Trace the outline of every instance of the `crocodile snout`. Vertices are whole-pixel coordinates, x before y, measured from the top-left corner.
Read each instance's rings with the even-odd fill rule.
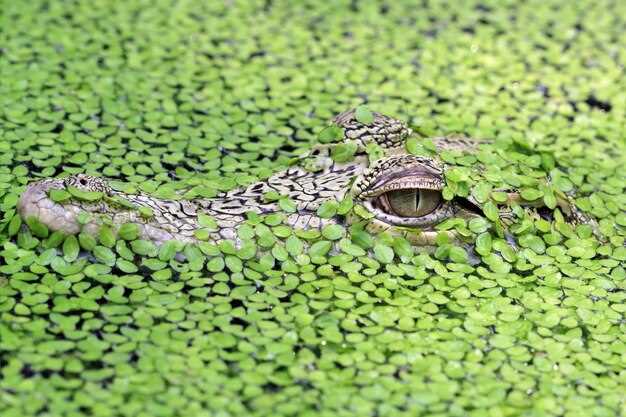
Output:
[[[46,179],[30,184],[21,196],[18,202],[17,209],[22,218],[26,219],[30,217],[36,218],[43,224],[53,231],[62,231],[68,234],[74,234],[80,232],[80,225],[77,219],[78,211],[64,206],[55,202],[48,196],[48,192],[53,189],[64,189],[65,185],[62,179]]]

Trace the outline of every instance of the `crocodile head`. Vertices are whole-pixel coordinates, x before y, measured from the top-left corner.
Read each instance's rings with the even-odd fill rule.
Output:
[[[115,229],[125,223],[138,224],[141,237],[159,244],[169,240],[192,242],[202,239],[218,240],[229,239],[237,240],[237,229],[249,212],[263,214],[285,211],[285,223],[296,228],[320,228],[333,223],[361,225],[370,232],[389,232],[402,235],[415,245],[433,245],[443,222],[451,218],[471,219],[486,216],[505,224],[515,214],[511,206],[536,209],[544,205],[543,201],[525,201],[515,189],[503,188],[499,194],[505,198],[496,206],[496,217],[483,213],[484,199],[476,198],[471,192],[447,193],[447,170],[451,167],[440,158],[443,153],[470,154],[477,153],[481,143],[464,137],[441,137],[428,140],[425,154],[416,155],[407,151],[407,139],[417,137],[407,125],[396,119],[373,112],[365,122],[359,121],[353,109],[335,117],[324,137],[329,143],[319,145],[295,161],[293,165],[261,182],[227,192],[210,199],[174,200],[159,199],[143,193],[129,194],[113,189],[106,179],[80,174],[60,179],[46,179],[30,184],[19,200],[18,209],[22,217],[36,219],[52,230],[72,234],[80,232],[96,233],[101,224],[108,224]],[[560,208],[571,222],[593,222],[574,208],[566,196],[558,196],[550,209]],[[332,202],[349,202],[337,206]],[[456,237],[454,232],[443,232]],[[478,161],[474,168],[480,169]]]

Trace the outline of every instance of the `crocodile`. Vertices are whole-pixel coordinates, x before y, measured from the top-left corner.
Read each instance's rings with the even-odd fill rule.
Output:
[[[386,231],[406,237],[415,246],[433,245],[439,233],[447,233],[456,238],[455,231],[439,231],[437,226],[447,219],[458,218],[469,220],[484,216],[481,204],[471,196],[444,198],[447,165],[438,155],[446,151],[473,152],[483,143],[464,136],[446,136],[429,139],[433,147],[430,155],[416,155],[407,151],[406,141],[417,134],[404,121],[371,111],[368,120],[362,120],[354,108],[336,116],[331,122],[338,136],[334,142],[316,145],[306,154],[296,159],[294,164],[262,181],[222,193],[213,198],[181,199],[160,199],[141,192],[130,194],[114,189],[106,179],[84,174],[76,174],[61,178],[44,179],[30,184],[19,199],[18,210],[23,219],[34,218],[52,230],[70,234],[82,232],[96,234],[103,223],[116,229],[127,222],[137,224],[140,238],[159,244],[172,240],[188,243],[198,242],[197,231],[203,228],[203,217],[213,218],[214,226],[204,238],[212,241],[237,240],[239,226],[246,221],[248,212],[263,214],[282,212],[280,199],[289,199],[294,209],[286,213],[285,223],[294,228],[319,229],[334,223],[349,224],[359,221],[364,222],[366,230],[373,233]],[[513,215],[512,204],[537,210],[544,205],[542,201],[524,201],[517,190],[504,190],[507,202],[498,205],[498,216],[505,224]],[[361,217],[349,213],[320,216],[320,207],[329,202],[342,201],[348,198],[369,214]],[[594,224],[592,220],[576,208],[569,197],[561,195],[556,204],[568,222]],[[51,190],[79,190],[103,197],[87,201],[76,198],[60,201],[51,198]],[[337,157],[338,148],[349,156]],[[281,197],[271,199],[268,195]]]

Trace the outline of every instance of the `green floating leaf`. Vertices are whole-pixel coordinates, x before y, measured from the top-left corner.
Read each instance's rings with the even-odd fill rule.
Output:
[[[174,258],[176,254],[180,249],[180,243],[172,240],[166,242],[160,246],[158,253],[158,258],[162,261],[168,261]]]
[[[331,218],[336,215],[337,211],[337,205],[338,205],[336,201],[327,201],[323,203],[322,203],[319,208],[318,208],[316,213],[318,217],[325,218]]]
[[[126,273],[134,273],[138,271],[138,267],[133,263],[129,261],[122,258],[118,258],[115,264],[117,268]]]
[[[20,215],[19,214],[15,214],[9,223],[7,232],[9,236],[15,236],[18,232],[22,224],[22,220]]]
[[[118,236],[122,239],[130,241],[137,239],[139,234],[139,225],[132,223],[124,223],[119,227],[118,232]]]
[[[354,206],[354,202],[352,196],[348,195],[346,195],[339,203],[337,206],[337,213],[340,215],[345,215],[350,212],[353,208]]]
[[[339,245],[341,249],[343,252],[356,257],[360,256],[364,256],[366,255],[366,251],[361,247],[351,242],[350,240],[346,239],[342,239]]]
[[[93,250],[94,255],[97,260],[107,265],[111,266],[115,264],[116,257],[114,252],[107,247],[103,246],[96,246]]]
[[[477,253],[484,256],[490,253],[492,248],[492,240],[491,236],[488,232],[484,232],[477,236],[475,244],[475,249]]]
[[[77,216],[77,220],[79,224],[84,225],[88,223],[92,220],[92,218],[91,214],[85,211],[80,211]]]
[[[544,196],[544,195],[543,191],[535,189],[529,188],[525,188],[521,190],[520,194],[523,199],[527,201],[534,201]]]
[[[489,198],[492,189],[492,185],[487,182],[480,182],[474,186],[471,191],[472,195],[478,203],[485,203]]]
[[[557,207],[557,200],[554,194],[551,190],[544,192],[543,201],[547,208],[553,209]]]
[[[327,127],[320,132],[318,136],[319,143],[330,143],[337,142],[343,140],[344,136],[344,128],[334,124]]]
[[[78,240],[74,235],[68,235],[65,239],[63,245],[63,253],[65,261],[69,262],[73,262],[77,257],[79,253],[80,248]]]
[[[323,240],[325,241],[319,241],[313,244],[309,249],[308,254],[313,257],[316,256],[325,256],[330,250],[333,244],[329,241]]]
[[[468,261],[468,255],[466,251],[462,248],[457,246],[454,246],[450,248],[448,255],[449,259],[453,262],[458,263],[467,263]]]
[[[214,273],[219,272],[223,270],[225,266],[225,262],[223,257],[215,257],[208,262],[206,266],[207,270]]]
[[[445,174],[446,180],[453,182],[458,182],[467,181],[469,177],[469,174],[467,169],[459,167],[457,167],[447,170],[446,170]]]
[[[201,229],[196,229],[194,232],[194,237],[199,240],[204,241],[208,241],[211,237],[211,231],[208,229],[205,228]]]
[[[414,253],[414,249],[410,242],[404,238],[400,237],[393,238],[393,247],[395,254],[401,257],[411,257]]]
[[[263,199],[265,202],[269,202],[278,201],[278,200],[283,197],[276,191],[269,191],[263,194]]]
[[[147,256],[148,255],[152,256],[156,254],[157,252],[156,246],[150,241],[144,240],[138,239],[140,240],[133,240],[130,244],[132,251],[139,255]]]
[[[485,219],[481,217],[477,217],[472,219],[468,222],[468,229],[475,233],[480,233],[484,232],[489,229],[490,225],[490,223]]]
[[[115,236],[112,230],[109,226],[104,225],[100,227],[98,235],[99,240],[102,245],[106,247],[111,248],[115,245],[115,240],[116,242]]]
[[[203,213],[199,213],[198,216],[198,222],[201,227],[209,229],[211,231],[217,231],[218,229],[218,225],[215,219],[212,217]]]
[[[372,124],[374,121],[374,114],[369,110],[367,106],[363,105],[361,105],[355,108],[355,117],[358,122],[361,123],[368,125]]]
[[[326,226],[322,228],[322,236],[329,240],[337,240],[342,238],[345,234],[345,230],[342,225],[336,224],[332,224]]]
[[[343,143],[333,146],[331,153],[331,157],[335,162],[340,163],[351,162],[354,158],[354,156],[358,149],[358,145],[355,143]]]
[[[98,191],[86,191],[78,188],[74,186],[69,186],[65,188],[69,193],[73,197],[79,200],[91,202],[100,201],[103,197],[103,193]]]
[[[62,203],[70,200],[72,196],[68,191],[60,189],[53,189],[49,190],[48,195],[52,201],[56,202],[57,203]]]
[[[131,210],[133,210],[137,209],[137,206],[130,201],[126,199],[119,196],[114,196],[110,197],[105,195],[104,200],[108,203],[112,205]]]
[[[65,235],[62,231],[56,231],[52,233],[51,233],[47,239],[44,244],[44,247],[48,249],[51,248],[57,248],[64,240],[66,236]]]
[[[143,207],[139,207],[138,209],[140,216],[146,219],[149,219],[153,217],[154,215],[153,211],[152,209],[148,207],[142,206]]]
[[[387,264],[392,262],[395,256],[394,251],[391,247],[380,243],[375,245],[373,250],[375,258],[376,259],[381,262]]]
[[[297,211],[297,207],[296,203],[292,200],[288,198],[282,198],[278,201],[280,209],[287,213],[294,213]]]
[[[406,140],[405,145],[406,150],[411,154],[418,156],[428,155],[427,149],[426,151],[421,140],[415,137],[411,137]]]
[[[302,253],[304,249],[304,245],[302,241],[297,237],[293,235],[291,235],[286,239],[285,243],[285,247],[289,254],[293,257],[294,257]]]
[[[491,197],[495,202],[500,203],[506,203],[508,200],[508,194],[505,192],[499,191],[495,191],[491,193]]]
[[[354,214],[364,219],[370,219],[374,217],[375,215],[362,205],[358,204],[353,207],[353,210]]]
[[[429,294],[427,298],[431,302],[437,304],[445,304],[447,303],[451,300],[443,294],[438,292],[438,293]]]
[[[543,240],[538,236],[531,234],[526,234],[519,237],[519,242],[522,247],[529,248],[536,252],[542,254],[545,250],[546,246]]]
[[[450,201],[455,197],[455,193],[452,187],[445,185],[442,191],[442,196],[446,201]]]
[[[91,235],[86,233],[80,233],[78,236],[78,240],[79,242],[81,247],[86,250],[91,251],[94,249],[97,244],[97,242],[95,238]]]
[[[366,154],[367,152],[369,162],[372,163],[384,157],[385,155],[385,151],[383,147],[376,143],[371,142],[366,145]]]
[[[47,237],[49,234],[48,228],[44,224],[40,222],[38,218],[30,216],[31,217],[26,218],[26,223],[34,235],[38,237],[43,238]]]
[[[493,222],[497,221],[499,219],[499,215],[500,213],[497,207],[493,202],[489,201],[488,201],[483,205],[482,209],[484,214],[486,218]]]
[[[360,229],[352,229],[350,235],[353,242],[362,248],[368,249],[374,246],[374,239],[371,234],[364,230]]]

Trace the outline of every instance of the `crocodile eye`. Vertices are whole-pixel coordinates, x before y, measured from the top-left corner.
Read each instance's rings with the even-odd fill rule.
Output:
[[[388,214],[394,215],[400,217],[405,217],[413,218],[425,216],[431,213],[440,206],[442,199],[440,190],[420,189],[401,189],[386,192],[379,197],[379,200],[383,209]]]

